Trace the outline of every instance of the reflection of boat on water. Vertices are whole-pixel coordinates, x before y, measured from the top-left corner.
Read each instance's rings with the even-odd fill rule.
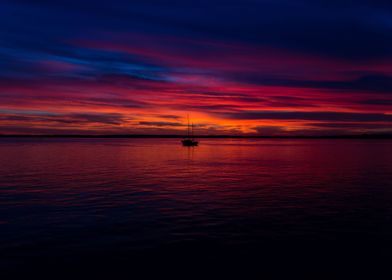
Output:
[[[194,139],[193,126],[194,128],[193,123],[190,126],[189,119],[189,114],[188,117],[187,134],[187,138],[186,138],[181,141],[183,146],[198,146],[198,144],[199,142]]]

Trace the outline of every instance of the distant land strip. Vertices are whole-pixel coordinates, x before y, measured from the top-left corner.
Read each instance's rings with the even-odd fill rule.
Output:
[[[247,139],[392,139],[392,134],[361,134],[359,135],[341,135],[319,136],[297,135],[299,136],[272,136],[250,135],[198,135],[193,138],[224,138]],[[155,135],[133,134],[110,134],[94,135],[72,134],[45,135],[33,134],[0,134],[0,138],[186,138],[186,135]]]

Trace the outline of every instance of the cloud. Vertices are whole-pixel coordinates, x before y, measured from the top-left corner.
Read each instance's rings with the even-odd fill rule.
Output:
[[[167,126],[172,126],[176,127],[185,126],[181,123],[175,122],[158,122],[146,121],[142,121],[138,124],[145,126],[154,126],[158,127]]]
[[[122,124],[126,118],[122,115],[117,113],[108,113],[104,114],[100,113],[99,114],[87,113],[54,114],[51,115],[33,114],[26,112],[28,113],[8,114],[4,114],[0,115],[0,120],[5,121],[19,122],[36,123],[56,123],[73,125],[84,124],[97,124],[118,125]]]
[[[351,80],[312,80],[290,79],[277,79],[267,78],[264,76],[257,76],[244,74],[242,75],[237,75],[237,78],[242,81],[267,86],[277,86],[284,87],[326,89],[355,92],[363,92],[392,93],[392,76],[382,75],[367,75]]]
[[[278,126],[257,126],[253,128],[257,131],[257,133],[263,136],[278,136],[287,135],[287,132],[284,127]]]
[[[371,105],[389,106],[392,106],[392,99],[366,99],[368,100],[363,100],[359,102],[360,104]]]
[[[0,12],[1,23],[0,32],[0,109],[1,121],[11,128],[15,125],[38,130],[68,128],[93,131],[152,132],[171,133],[181,126],[181,117],[189,113],[205,125],[205,133],[232,133],[240,131],[246,133],[259,126],[261,131],[273,133],[284,133],[278,129],[290,131],[316,122],[390,122],[392,83],[392,40],[391,23],[392,5],[389,1],[285,0],[274,1],[234,0],[167,1],[147,0],[79,1],[50,1],[4,0]],[[330,129],[352,131],[353,127],[343,126]],[[329,129],[320,125],[316,129]]]
[[[168,114],[170,115],[162,114],[164,115],[158,115],[159,118],[170,119],[179,119],[180,117],[176,115],[172,115]]]
[[[335,121],[356,121],[375,122],[379,121],[390,122],[392,121],[392,114],[374,113],[362,113],[340,112],[321,112],[299,111],[294,111],[290,112],[284,111],[247,111],[249,112],[244,111],[246,112],[228,113],[223,114],[225,118],[240,120],[302,120]]]
[[[309,123],[308,126],[318,127],[323,128],[329,128],[348,129],[387,129],[392,130],[392,126],[384,123]]]

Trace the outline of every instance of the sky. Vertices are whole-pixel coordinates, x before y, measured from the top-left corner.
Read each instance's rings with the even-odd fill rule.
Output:
[[[392,1],[349,0],[345,1],[331,0],[200,0],[196,1],[132,0],[91,1],[53,0],[1,0],[0,5],[0,134],[184,134],[188,113],[195,124],[196,134],[211,135],[339,135],[373,133],[392,133]]]

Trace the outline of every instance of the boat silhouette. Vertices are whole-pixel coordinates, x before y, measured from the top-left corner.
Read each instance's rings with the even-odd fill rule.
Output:
[[[181,141],[183,146],[198,146],[198,144],[199,142],[194,139],[194,131],[193,126],[194,128],[193,122],[190,126],[189,118],[189,114],[188,116],[187,133],[187,138],[186,138]]]

